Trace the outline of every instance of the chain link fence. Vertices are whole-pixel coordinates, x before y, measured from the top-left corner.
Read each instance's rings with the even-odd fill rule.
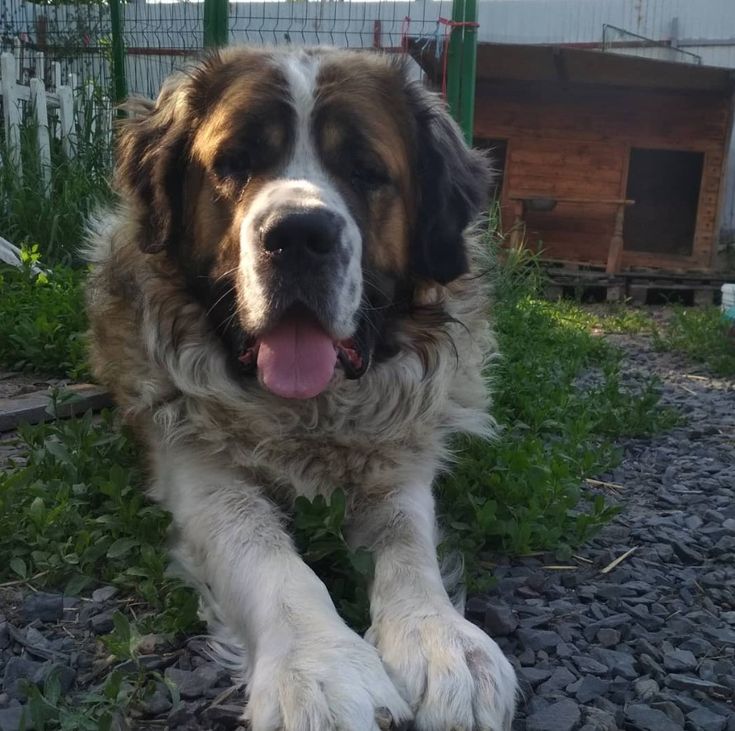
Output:
[[[205,0],[201,2],[119,2],[119,24],[114,22],[115,3],[39,4],[15,0],[5,0],[0,11],[1,50],[15,53],[22,70],[21,82],[40,77],[48,88],[72,79],[81,86],[92,83],[105,95],[115,98],[120,96],[114,77],[124,78],[126,92],[155,96],[164,78],[172,71],[198,56],[205,46],[208,7],[222,0]],[[231,2],[225,4],[224,32],[228,43],[267,46],[292,45],[296,46],[327,45],[349,48],[372,49],[411,54],[415,59],[423,53],[431,55],[425,62],[434,65],[447,50],[447,41],[451,34],[447,22],[452,16],[452,3],[447,0],[418,0],[411,2],[383,0],[276,1],[267,2]],[[114,46],[117,35],[124,51],[121,65],[114,57]],[[54,61],[60,65],[61,79],[54,78]],[[420,65],[416,64],[416,75],[421,74]]]

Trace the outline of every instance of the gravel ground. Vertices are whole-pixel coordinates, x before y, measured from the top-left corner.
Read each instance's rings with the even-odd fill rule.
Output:
[[[610,484],[599,487],[622,506],[621,514],[563,568],[546,556],[499,564],[496,587],[489,594],[468,600],[467,616],[494,635],[516,666],[524,694],[515,729],[529,731],[735,731],[735,383],[714,379],[677,356],[652,352],[645,337],[620,336],[615,339],[628,355],[627,377],[633,386],[655,372],[663,381],[663,402],[677,407],[686,416],[686,424],[655,439],[633,439],[623,442],[623,464],[600,480]],[[113,665],[96,638],[112,629],[112,612],[125,605],[108,586],[81,600],[30,591],[27,587],[0,586],[0,731],[17,730],[24,697],[19,678],[39,683],[56,667],[63,688],[95,689]],[[208,657],[204,637],[189,638],[174,647],[155,636],[147,637],[141,662],[178,684],[183,703],[172,711],[169,695],[162,683],[144,703],[138,716],[119,728],[238,729],[243,692]],[[581,389],[596,376],[592,372],[579,381]],[[623,558],[612,570],[602,572],[616,559]]]

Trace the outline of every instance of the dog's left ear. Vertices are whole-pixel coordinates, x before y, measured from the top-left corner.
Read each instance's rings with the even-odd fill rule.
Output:
[[[491,175],[489,163],[483,154],[468,147],[458,126],[448,113],[442,100],[437,96],[427,91],[417,82],[407,82],[407,92],[416,127],[415,145],[416,185],[417,190],[415,218],[411,246],[411,259],[414,273],[421,277],[445,284],[468,272],[469,264],[463,233],[488,203]]]

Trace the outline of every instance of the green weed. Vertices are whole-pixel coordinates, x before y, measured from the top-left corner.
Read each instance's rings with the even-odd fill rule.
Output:
[[[101,133],[90,134],[90,130],[80,126],[77,131],[79,141],[75,157],[69,160],[64,154],[59,140],[52,139],[51,154],[50,188],[46,189],[46,183],[42,174],[35,140],[36,130],[31,123],[21,125],[21,154],[23,174],[19,175],[16,168],[9,164],[0,165],[0,230],[3,236],[18,246],[38,244],[45,265],[65,264],[70,265],[79,262],[79,248],[83,242],[85,225],[89,216],[101,202],[110,200],[112,194],[108,183],[111,167],[109,146]],[[103,129],[100,119],[96,129]]]
[[[38,575],[45,585],[61,587],[69,594],[76,594],[99,582],[110,583],[144,599],[152,610],[150,620],[158,631],[190,630],[195,624],[197,603],[194,595],[167,574],[167,560],[163,552],[170,517],[164,511],[147,501],[141,488],[143,478],[136,449],[128,434],[118,426],[112,413],[104,411],[98,419],[89,414],[81,418],[22,427],[19,433],[27,449],[27,464],[0,475],[0,577],[30,580]]]
[[[316,573],[327,581],[332,598],[341,616],[355,629],[363,631],[369,626],[368,587],[374,567],[371,553],[362,548],[352,549],[346,542],[343,531],[346,514],[346,500],[343,492],[337,489],[328,500],[321,496],[315,497],[313,501],[301,496],[295,502],[292,525],[296,545],[304,559]]]
[[[463,550],[470,582],[477,573],[477,554],[488,549],[521,554],[542,550],[567,551],[612,517],[615,510],[580,487],[584,478],[605,472],[620,460],[612,441],[617,437],[648,434],[671,426],[676,416],[657,407],[658,394],[655,382],[648,383],[641,393],[631,393],[621,387],[619,353],[589,331],[598,323],[594,316],[572,303],[543,301],[537,294],[542,280],[532,255],[507,263],[496,274],[497,294],[493,315],[502,359],[493,367],[494,413],[502,429],[498,439],[490,444],[466,439],[458,445],[458,463],[452,475],[439,482],[440,509],[449,531],[447,545]],[[600,372],[600,384],[584,390],[575,386],[576,379],[589,368]]]
[[[38,245],[21,249],[22,268],[0,265],[0,320],[4,324],[0,329],[0,363],[5,367],[49,375],[81,379],[87,377],[85,338],[86,318],[84,313],[83,272],[60,265],[37,275],[32,267],[38,263],[40,254]]]
[[[727,377],[735,377],[735,333],[731,330],[732,324],[727,323],[719,309],[715,307],[689,308],[679,307],[675,311],[664,329],[654,334],[656,346],[661,350],[669,351],[673,350],[684,352],[695,361],[705,363],[717,375]]]
[[[119,665],[108,674],[101,684],[90,689],[63,696],[61,690],[58,676],[52,671],[41,689],[30,683],[25,684],[27,703],[24,712],[25,728],[33,727],[37,731],[105,731],[128,726],[121,720],[129,716],[131,710],[147,699],[162,685],[170,694],[173,707],[179,706],[180,698],[177,687],[159,672],[146,669],[137,659],[137,654],[133,646],[135,631],[125,616],[119,612],[114,615],[115,630],[103,639],[113,661],[130,660],[125,666]]]

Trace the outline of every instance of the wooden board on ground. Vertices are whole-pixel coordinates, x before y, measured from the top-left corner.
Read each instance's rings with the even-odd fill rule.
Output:
[[[48,411],[51,404],[51,392],[48,388],[7,398],[0,398],[0,432],[10,431],[22,424],[34,424],[52,420],[55,416]],[[56,416],[66,418],[82,414],[89,410],[96,411],[112,406],[112,400],[109,392],[98,386],[90,384],[74,384],[63,387],[60,392],[66,395],[58,401]],[[72,394],[69,399],[66,394]]]

